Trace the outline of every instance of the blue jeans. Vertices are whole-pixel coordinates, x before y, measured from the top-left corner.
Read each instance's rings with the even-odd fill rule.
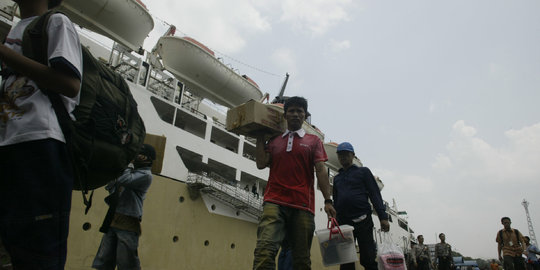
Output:
[[[70,209],[73,180],[72,171],[65,144],[52,138],[0,147],[0,234],[3,244],[10,255],[12,263],[15,269],[64,269],[66,259]]]
[[[103,237],[96,256],[93,262],[92,267],[96,269],[105,270],[114,270],[116,266],[118,266],[118,270],[141,269],[137,250],[139,237],[137,233],[110,227],[107,233]]]
[[[311,269],[310,253],[314,230],[315,230],[314,215],[310,212],[294,208],[282,206],[275,204],[266,202],[263,209],[263,213],[259,223],[257,234],[257,244],[254,253],[254,260],[253,269],[275,269],[275,258],[282,242],[287,235],[287,241],[291,248],[293,260],[293,269],[300,270]]]

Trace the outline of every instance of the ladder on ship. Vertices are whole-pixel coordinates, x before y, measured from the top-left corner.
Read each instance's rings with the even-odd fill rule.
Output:
[[[257,219],[262,215],[262,198],[254,196],[254,194],[243,189],[225,183],[218,175],[211,174],[211,176],[192,173],[189,173],[187,178],[188,186],[192,189],[208,195],[232,207],[238,211],[242,212]]]

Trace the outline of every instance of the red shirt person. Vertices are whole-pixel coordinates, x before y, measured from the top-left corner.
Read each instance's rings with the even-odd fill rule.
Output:
[[[307,112],[307,101],[301,97],[291,97],[284,103],[284,117],[287,122],[287,131],[265,143],[264,136],[257,137],[256,161],[258,169],[270,168],[270,174],[264,196],[264,202],[263,213],[259,223],[257,235],[257,243],[254,255],[254,269],[275,269],[275,257],[283,240],[286,238],[293,254],[293,269],[311,269],[310,252],[315,226],[314,221],[315,192],[314,187],[314,177],[316,173],[318,185],[325,199],[325,211],[330,217],[335,217],[335,210],[330,199],[331,191],[326,168],[324,162],[328,159],[321,141],[316,135],[307,134],[302,128]]]

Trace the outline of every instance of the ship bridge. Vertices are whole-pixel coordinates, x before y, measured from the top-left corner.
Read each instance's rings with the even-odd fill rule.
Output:
[[[218,200],[232,207],[238,211],[237,215],[242,212],[257,219],[262,215],[262,196],[255,196],[252,192],[227,184],[225,180],[220,175],[211,173],[209,174],[204,173],[200,174],[190,172],[188,175],[187,182],[191,192],[198,192],[206,194],[213,198]]]

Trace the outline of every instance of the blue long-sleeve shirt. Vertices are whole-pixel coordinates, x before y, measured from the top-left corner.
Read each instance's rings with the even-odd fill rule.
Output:
[[[116,208],[116,213],[138,218],[141,220],[143,208],[143,201],[150,186],[152,181],[151,167],[143,167],[141,168],[133,169],[129,168],[125,170],[123,174],[117,179],[109,183],[105,188],[112,194],[118,187],[120,194],[119,192],[118,204]]]
[[[339,169],[339,174],[334,177],[333,186],[333,194],[334,204],[337,214],[338,221],[343,224],[350,223],[354,219],[366,214],[371,214],[372,210],[368,199],[370,199],[378,215],[379,219],[388,219],[387,213],[385,212],[386,208],[381,195],[379,188],[373,175],[367,167],[359,167],[353,164],[348,169]]]

